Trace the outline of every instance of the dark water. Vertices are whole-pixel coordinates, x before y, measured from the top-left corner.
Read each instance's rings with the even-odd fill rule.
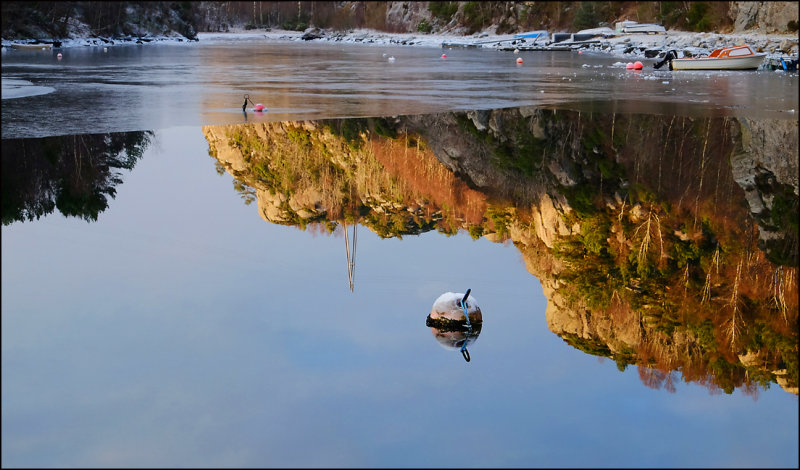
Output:
[[[508,54],[482,51],[448,51],[455,74],[439,70],[437,50],[393,49],[397,67],[413,57],[420,63],[395,76],[377,48],[301,48],[295,44],[249,54],[264,59],[264,75],[224,44],[202,48],[155,47],[117,51],[80,50],[67,84],[52,94],[3,101],[2,202],[2,458],[4,466],[413,466],[458,467],[605,466],[797,466],[797,187],[786,174],[797,155],[746,170],[753,152],[783,152],[781,141],[755,149],[759,135],[785,127],[789,145],[797,140],[780,85],[797,78],[772,72],[691,75],[692,87],[667,114],[659,80],[626,77],[624,71],[580,67],[587,57],[526,58],[525,67],[498,71]],[[444,348],[425,320],[440,294],[470,290],[484,317],[466,363],[459,350],[464,328],[453,324],[453,347]],[[38,98],[80,95],[93,105],[64,99],[59,115],[85,117],[54,122],[21,112]],[[50,66],[39,55],[10,60],[3,54],[3,75],[33,81]],[[572,235],[548,233],[544,208],[547,199],[569,204]],[[241,114],[239,94],[275,96],[277,88],[286,91],[263,117]],[[734,77],[730,90],[761,79],[774,86],[762,98],[718,92],[723,77]],[[566,70],[579,74],[592,93],[547,79]],[[515,100],[542,106],[466,113],[446,110],[505,108]],[[100,65],[106,58],[139,66],[121,70]],[[104,104],[123,100],[127,112],[110,112]],[[338,116],[391,116],[398,118],[329,120]],[[562,94],[550,102],[532,92],[547,83],[544,95]],[[630,252],[624,254],[617,233],[631,240]],[[653,243],[638,258],[648,228]],[[318,53],[301,73],[294,64]],[[721,94],[724,107],[701,102]],[[612,74],[615,85],[590,73]]]

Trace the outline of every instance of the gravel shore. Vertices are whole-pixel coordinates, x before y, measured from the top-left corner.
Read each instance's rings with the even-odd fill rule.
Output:
[[[302,32],[295,31],[254,29],[250,30],[237,30],[221,33],[198,33],[198,42],[189,40],[181,36],[133,38],[81,38],[60,40],[60,48],[100,46],[104,47],[137,44],[143,46],[168,43],[191,45],[198,43],[240,41],[288,41],[375,45],[381,46],[442,47],[442,43],[456,43],[488,49],[498,49],[517,45],[523,47],[532,43],[518,40],[514,41],[513,35],[499,35],[486,32],[467,36],[452,34],[390,33],[361,29],[339,32],[315,29]],[[767,53],[769,58],[785,57],[798,58],[798,34],[766,34],[755,32],[728,34],[687,32],[670,30],[665,34],[622,34],[585,43],[572,45],[587,51],[602,53],[624,60],[656,60],[655,53],[673,49],[684,55],[705,55],[719,47],[746,43],[758,51]],[[27,41],[11,41],[3,39],[1,45],[5,48]]]
[[[589,52],[604,54],[622,61],[640,60],[646,65],[651,65],[659,60],[659,52],[663,57],[663,51],[674,50],[681,56],[703,56],[720,47],[741,44],[746,44],[758,51],[767,53],[766,65],[772,60],[774,65],[781,57],[798,59],[798,38],[796,34],[766,34],[755,32],[728,34],[667,31],[667,34],[623,34],[580,44],[572,43],[573,47]],[[381,46],[442,47],[443,43],[455,43],[487,49],[496,49],[528,46],[532,43],[518,40],[514,41],[513,35],[501,35],[482,33],[467,36],[450,34],[390,33],[363,29],[343,32],[309,29],[304,32],[277,30],[256,30],[198,34],[200,41],[294,41],[305,42],[310,37],[309,42],[376,45]]]

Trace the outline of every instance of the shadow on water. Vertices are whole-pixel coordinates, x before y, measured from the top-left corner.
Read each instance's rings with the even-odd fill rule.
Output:
[[[408,236],[434,230],[449,236],[465,230],[474,239],[484,237],[493,242],[511,241],[522,254],[529,271],[539,279],[548,298],[547,327],[570,345],[589,354],[613,359],[621,371],[634,364],[646,386],[674,390],[673,382],[680,378],[731,394],[736,387],[752,394],[774,382],[796,395],[798,379],[797,275],[798,241],[797,122],[781,120],[568,111],[528,107],[408,116],[210,126],[202,128],[219,172],[228,171],[246,203],[257,201],[257,212],[266,221],[332,234],[347,224],[361,224],[383,238]],[[459,328],[446,332],[430,323],[438,340],[451,347],[471,341]]]
[[[2,139],[2,222],[4,226],[16,222],[31,221],[52,213],[57,209],[63,216],[80,218],[88,221],[96,221],[100,213],[108,209],[108,197],[115,198],[116,186],[122,182],[120,170],[132,170],[148,145],[153,135],[152,131],[133,132],[61,136],[42,138],[18,139]]]

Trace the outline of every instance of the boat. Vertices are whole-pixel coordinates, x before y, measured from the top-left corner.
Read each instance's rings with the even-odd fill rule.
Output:
[[[572,33],[553,33],[551,41],[553,43],[557,43],[567,41],[571,41],[572,37]]]
[[[52,44],[48,44],[42,43],[44,44],[11,44],[10,46],[15,49],[19,49],[22,50],[26,49],[30,50],[52,49]]]
[[[574,34],[581,35],[592,35],[592,37],[600,37],[607,38],[614,37],[618,35],[618,33],[608,27],[600,27],[594,28],[581,30]]]
[[[616,23],[616,31],[620,33],[637,33],[660,34],[665,34],[666,30],[663,25],[648,23],[650,24],[641,24],[637,22],[629,20]]]
[[[548,31],[544,30],[536,30],[538,31],[533,31],[522,33],[512,35],[516,39],[534,39],[535,41],[542,38],[547,39],[549,35]]]
[[[734,46],[725,47],[714,50],[709,56],[676,58],[671,59],[670,64],[672,70],[742,70],[757,69],[762,63],[767,53],[758,53],[753,51],[749,46],[743,44]]]

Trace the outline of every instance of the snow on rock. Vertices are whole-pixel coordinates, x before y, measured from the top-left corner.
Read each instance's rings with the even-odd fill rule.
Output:
[[[460,302],[465,293],[446,292],[438,297],[434,303],[430,315],[431,319],[446,319],[458,321],[466,321]],[[477,304],[477,300],[470,294],[466,301],[470,322],[482,322],[482,314],[480,309]]]

